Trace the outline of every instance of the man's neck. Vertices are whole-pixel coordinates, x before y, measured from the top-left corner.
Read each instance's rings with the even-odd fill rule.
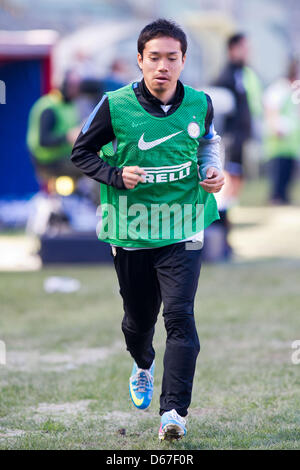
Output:
[[[151,89],[147,83],[145,79],[144,80],[145,84],[149,92],[155,97],[159,100],[165,105],[169,103],[175,95],[177,87],[177,82],[175,85],[172,89],[166,90],[160,93],[156,91]]]
[[[235,67],[239,68],[243,68],[246,65],[244,61],[243,60],[239,60],[235,59],[236,60],[230,60],[230,64]]]

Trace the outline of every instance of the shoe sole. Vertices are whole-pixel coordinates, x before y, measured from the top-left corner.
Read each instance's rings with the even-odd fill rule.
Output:
[[[164,427],[162,432],[159,432],[159,440],[161,441],[163,440],[170,441],[182,439],[184,435],[184,431],[179,425],[173,424],[166,424]]]

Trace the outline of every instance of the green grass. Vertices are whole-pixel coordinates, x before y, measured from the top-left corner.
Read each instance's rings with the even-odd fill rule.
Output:
[[[239,201],[241,206],[256,206],[258,207],[268,205],[269,185],[269,181],[264,177],[257,179],[246,180],[242,190],[241,196]],[[290,193],[291,203],[294,205],[300,206],[300,190],[299,177],[295,176],[295,177],[290,187]]]
[[[141,412],[132,407],[128,393],[128,379],[132,364],[124,344],[121,329],[122,307],[113,267],[57,267],[36,272],[0,273],[0,295],[1,299],[0,338],[5,341],[7,349],[7,366],[0,366],[0,449],[270,449],[300,449],[300,367],[291,363],[292,341],[300,338],[299,261],[276,260],[271,261],[212,265],[203,265],[201,273],[195,311],[201,346],[195,378],[192,403],[188,420],[188,433],[186,439],[172,444],[158,444],[157,434],[159,425],[158,412],[165,334],[161,315],[157,325],[154,345],[157,352],[154,399],[149,411]],[[73,294],[46,294],[43,289],[44,279],[53,274],[75,277],[82,282],[81,290]]]
[[[291,361],[293,340],[300,339],[299,260],[279,258],[203,266],[196,300],[195,313],[201,348],[195,377],[192,402],[188,419],[188,434],[184,440],[171,444],[158,442],[157,434],[159,425],[159,399],[165,338],[165,333],[161,315],[158,321],[155,338],[156,360],[155,387],[153,403],[148,411],[140,412],[132,406],[128,393],[128,379],[133,363],[125,347],[121,330],[122,306],[113,266],[91,267],[57,267],[34,272],[0,273],[0,340],[5,340],[7,351],[7,366],[0,365],[0,449],[188,449],[300,449],[300,365],[293,365]],[[42,283],[50,275],[72,276],[81,281],[81,289],[73,294],[45,294]],[[240,201],[241,206],[265,206],[269,185],[264,179],[246,182]],[[294,184],[292,191],[292,203],[300,206],[300,185]]]

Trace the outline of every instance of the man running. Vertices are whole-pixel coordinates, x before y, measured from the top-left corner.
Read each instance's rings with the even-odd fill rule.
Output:
[[[76,141],[71,158],[74,164],[86,174],[101,183],[101,200],[103,223],[100,238],[110,243],[124,307],[122,326],[127,348],[134,360],[129,386],[130,396],[137,409],[146,409],[152,402],[155,352],[152,343],[155,325],[162,302],[163,314],[167,335],[160,405],[161,424],[159,432],[159,439],[178,439],[186,434],[186,416],[190,405],[196,361],[200,348],[194,317],[194,302],[200,271],[204,229],[219,217],[214,194],[222,188],[224,181],[219,155],[219,139],[213,127],[213,107],[210,97],[181,83],[179,77],[185,63],[187,44],[185,33],[175,23],[160,19],[144,27],[138,38],[138,63],[143,75],[143,79],[104,96],[88,119]],[[102,148],[101,158],[96,154]],[[196,212],[196,206],[205,209]]]

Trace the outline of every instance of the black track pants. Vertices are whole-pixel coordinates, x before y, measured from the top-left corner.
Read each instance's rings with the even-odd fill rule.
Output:
[[[164,358],[164,370],[160,403],[160,414],[174,408],[182,416],[186,416],[191,400],[192,388],[197,356],[200,350],[200,346],[194,319],[194,300],[197,288],[201,265],[202,249],[193,249],[197,244],[190,242],[182,242],[159,248],[128,251],[118,247],[114,258],[114,262],[119,282],[121,295],[123,299],[124,313],[122,328],[128,350],[140,368],[146,369],[150,367],[153,361],[155,354],[152,344],[156,320],[162,303],[164,320],[167,333],[166,347]]]

